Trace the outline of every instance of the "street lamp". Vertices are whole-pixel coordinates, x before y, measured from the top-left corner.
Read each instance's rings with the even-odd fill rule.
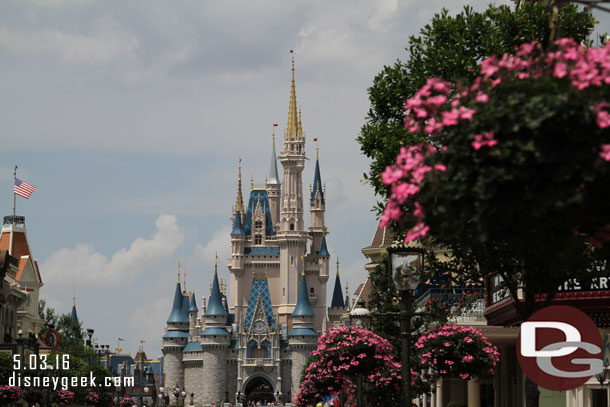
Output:
[[[395,286],[399,293],[400,297],[400,314],[401,340],[401,385],[403,396],[401,400],[402,407],[410,407],[412,402],[411,385],[410,351],[411,317],[415,315],[411,311],[412,292],[416,289],[419,284],[419,279],[416,274],[423,266],[423,249],[413,247],[389,250],[391,257],[391,271]]]
[[[365,306],[365,302],[361,298],[358,302],[356,307],[349,313],[350,323],[351,326],[359,326],[367,329],[368,321],[370,316],[370,312]]]

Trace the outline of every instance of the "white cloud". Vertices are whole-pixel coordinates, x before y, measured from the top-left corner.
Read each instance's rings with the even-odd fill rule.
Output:
[[[394,16],[398,7],[398,0],[382,0],[379,4],[377,9],[373,15],[369,20],[367,24],[370,29],[374,31],[382,30],[387,31],[388,27],[388,21],[392,19]]]
[[[166,320],[171,308],[171,299],[168,297],[162,297],[148,303],[144,306],[135,309],[131,317],[130,330],[133,343],[136,343],[143,339],[147,341],[147,347],[154,349],[156,353],[160,347],[160,340],[163,334],[163,330],[166,325]],[[152,357],[157,356],[152,354],[147,356]]]
[[[134,280],[137,275],[160,262],[169,260],[175,253],[184,240],[184,233],[177,223],[176,217],[172,215],[161,215],[155,222],[157,233],[150,239],[138,238],[133,241],[129,248],[123,248],[114,253],[110,259],[102,254],[95,251],[94,245],[81,243],[72,248],[63,248],[54,252],[41,266],[47,283],[53,284],[68,281],[76,284],[89,285],[114,285]]]
[[[4,48],[21,55],[51,55],[69,63],[93,63],[106,62],[131,55],[139,45],[138,39],[133,36],[121,25],[115,20],[107,18],[95,22],[91,33],[70,34],[55,28],[48,28],[37,31],[11,31],[5,28],[0,28],[0,48]]]
[[[225,225],[213,233],[211,238],[204,245],[200,243],[196,243],[194,250],[197,257],[208,264],[213,264],[215,259],[216,252],[218,252],[219,264],[224,264],[225,260],[231,255],[230,236],[231,230],[230,226]]]

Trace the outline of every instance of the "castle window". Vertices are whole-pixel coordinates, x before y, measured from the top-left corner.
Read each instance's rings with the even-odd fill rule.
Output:
[[[294,263],[294,258],[295,257],[291,256],[291,265],[295,264]]]
[[[310,289],[310,293],[312,293],[313,295],[314,291],[314,287],[311,287]]]
[[[294,229],[294,223],[291,223],[290,226],[290,230],[293,231]]]
[[[254,240],[255,245],[259,245],[262,244],[262,235],[258,234],[256,234],[255,237],[255,242]]]
[[[255,221],[255,229],[262,229],[263,225],[263,222],[261,221]]]

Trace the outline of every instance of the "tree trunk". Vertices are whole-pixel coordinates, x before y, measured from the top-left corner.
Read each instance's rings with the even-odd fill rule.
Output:
[[[528,378],[526,376],[525,385],[526,407],[539,407],[539,393],[538,386],[534,383]]]

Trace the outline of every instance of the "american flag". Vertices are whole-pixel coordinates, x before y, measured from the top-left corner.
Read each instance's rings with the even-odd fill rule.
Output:
[[[37,187],[34,186],[25,182],[24,182],[17,178],[15,178],[14,190],[14,194],[16,194],[27,199],[28,199],[37,188]]]

